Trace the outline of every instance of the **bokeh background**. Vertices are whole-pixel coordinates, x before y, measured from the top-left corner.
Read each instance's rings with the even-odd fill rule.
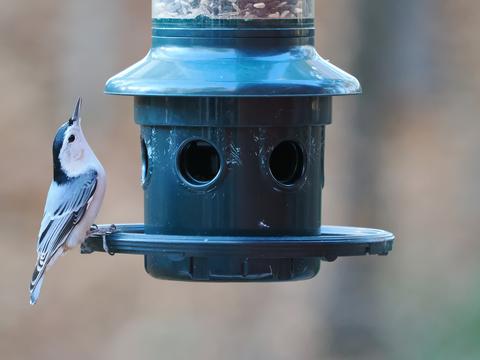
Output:
[[[153,280],[144,273],[142,257],[68,254],[48,275],[39,304],[30,308],[27,291],[35,257],[34,248],[45,196],[51,177],[51,141],[56,128],[70,113],[77,95],[84,96],[84,131],[110,175],[110,185],[99,223],[142,221],[143,201],[140,185],[139,130],[132,120],[132,99],[102,95],[105,80],[145,55],[150,41],[150,2],[146,0],[63,0],[17,1],[0,0],[0,249],[0,358],[5,359],[334,359],[478,359],[480,355],[480,217],[480,119],[480,48],[479,35],[480,2],[472,0],[353,0],[317,1],[318,52],[361,79],[365,92],[362,97],[336,98],[334,120],[327,134],[327,177],[324,206],[324,223],[385,228],[399,236],[393,252],[387,257],[346,258],[324,266],[317,279],[293,284],[235,285],[179,283]]]

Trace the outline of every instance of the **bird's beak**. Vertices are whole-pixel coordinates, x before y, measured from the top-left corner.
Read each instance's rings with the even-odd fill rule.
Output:
[[[80,97],[77,101],[74,111],[72,115],[71,119],[73,123],[80,123],[81,117],[80,119],[80,114],[82,103],[82,98]]]

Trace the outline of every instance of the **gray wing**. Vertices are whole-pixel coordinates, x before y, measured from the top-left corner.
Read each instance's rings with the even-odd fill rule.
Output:
[[[37,264],[32,279],[31,287],[35,286],[35,284],[44,272],[47,265],[58,250],[64,245],[66,240],[73,229],[82,219],[90,201],[95,192],[97,183],[97,174],[94,170],[90,172],[70,180],[64,184],[60,185],[53,182],[48,193],[47,201],[39,235],[37,245]]]

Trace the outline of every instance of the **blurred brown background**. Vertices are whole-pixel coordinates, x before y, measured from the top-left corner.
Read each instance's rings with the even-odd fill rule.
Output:
[[[386,228],[398,236],[394,251],[387,257],[347,258],[324,266],[315,280],[290,284],[252,285],[214,285],[155,281],[144,274],[142,257],[68,254],[48,275],[38,306],[30,308],[27,289],[35,259],[34,245],[51,176],[51,141],[57,127],[69,115],[76,96],[85,97],[84,130],[110,175],[110,186],[99,222],[141,222],[144,201],[139,183],[140,169],[139,130],[132,120],[132,99],[105,96],[102,92],[106,79],[142,57],[149,47],[150,0],[68,0],[16,1],[0,0],[0,150],[1,156],[0,209],[1,260],[0,265],[0,359],[352,359],[478,359],[480,355],[480,290],[478,256],[480,245],[480,145],[479,138],[480,82],[479,2],[471,0],[444,1],[426,0],[317,0],[319,53],[358,77],[366,90],[364,96],[336,99],[334,123],[327,130],[327,180],[324,205],[325,223]]]

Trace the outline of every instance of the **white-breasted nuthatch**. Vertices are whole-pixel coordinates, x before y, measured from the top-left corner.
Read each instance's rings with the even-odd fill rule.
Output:
[[[106,175],[104,169],[87,142],[81,128],[81,120],[80,113],[82,102],[81,97],[77,102],[71,118],[58,129],[53,142],[53,179],[48,194],[37,243],[37,261],[30,285],[30,301],[32,305],[37,302],[45,273],[62,254],[82,243],[88,235],[102,204],[106,188]]]

